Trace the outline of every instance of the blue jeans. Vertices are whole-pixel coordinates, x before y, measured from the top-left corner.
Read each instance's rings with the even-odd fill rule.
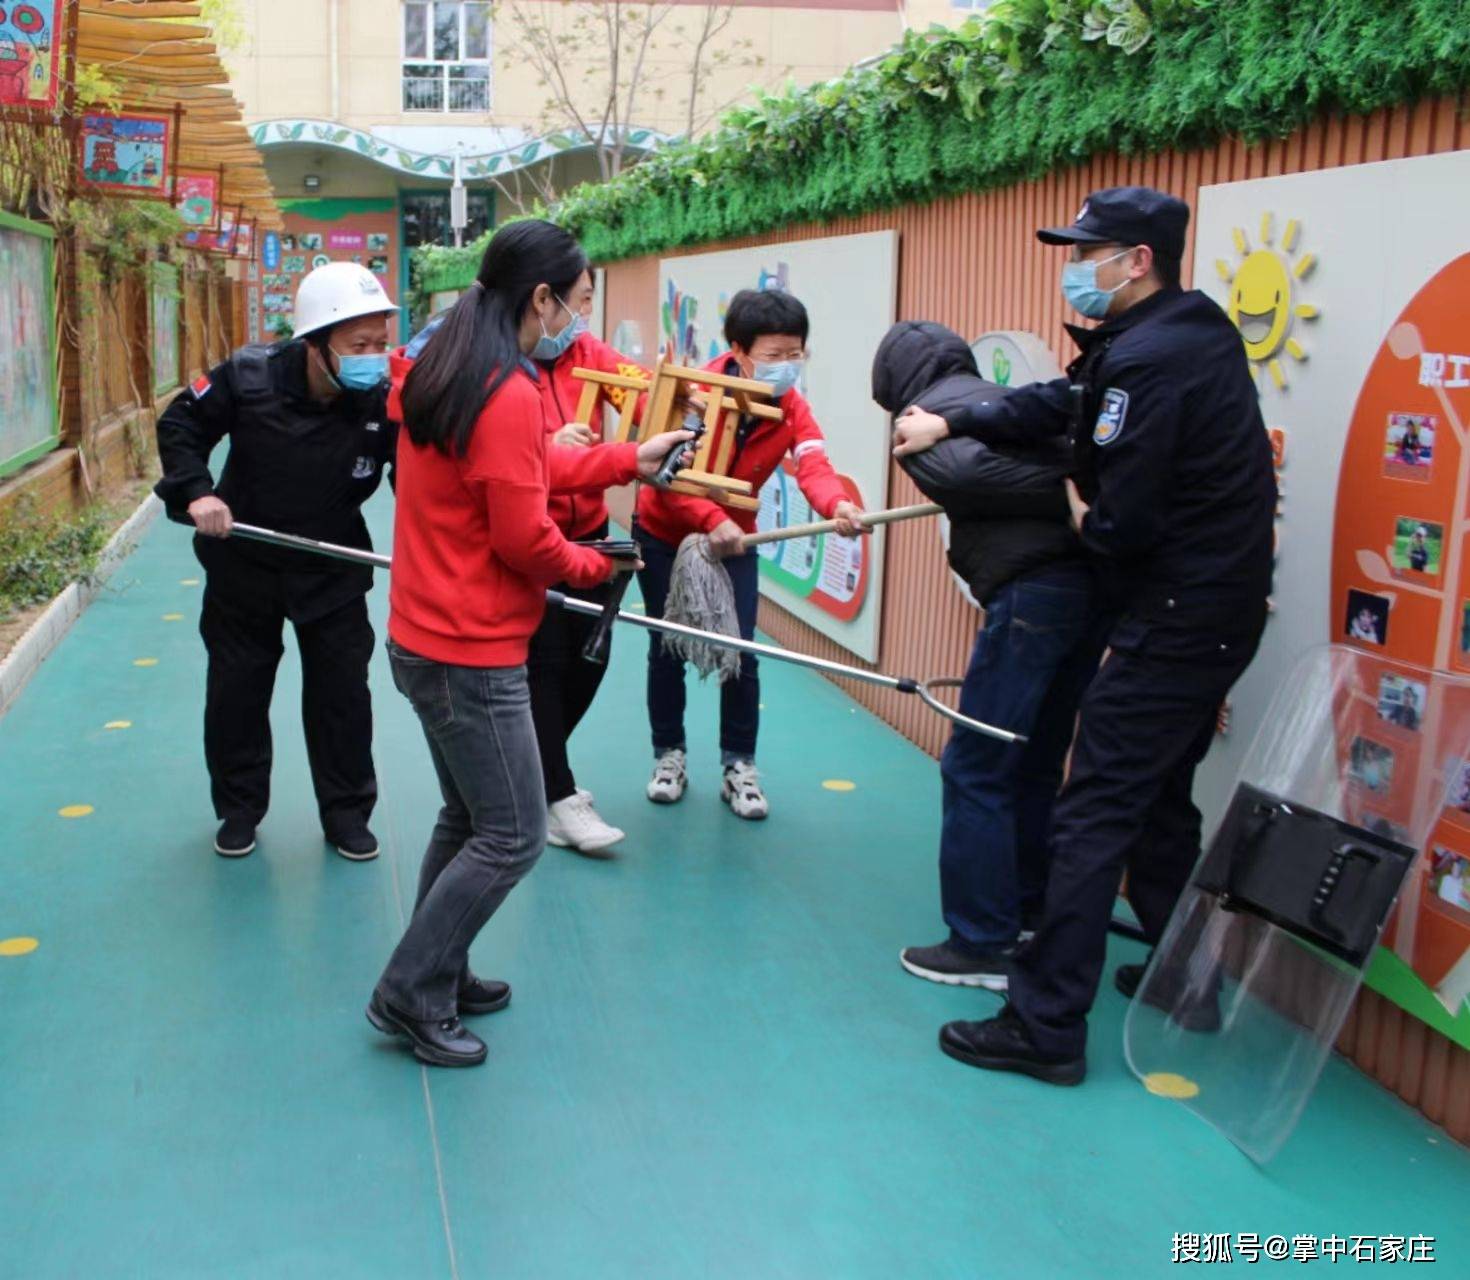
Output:
[[[1008,745],[956,726],[942,757],[943,803],[940,856],[942,913],[954,945],[973,952],[987,952],[1013,944],[1024,923],[1040,917],[1047,881],[1047,844],[1052,807],[1058,791],[1082,693],[1096,671],[1106,638],[1105,620],[1098,616],[1091,574],[1081,563],[1039,570],[1004,585],[986,600],[984,618],[958,702],[962,713],[1029,737],[1025,746]]]
[[[664,652],[659,633],[649,632],[647,700],[654,755],[686,746],[684,719],[686,700],[684,660]],[[739,674],[721,685],[720,742],[723,763],[755,759],[760,695],[757,658],[742,653]],[[635,528],[645,567],[637,573],[648,617],[663,617],[677,548]],[[754,550],[723,560],[733,586],[741,638],[754,638],[758,605],[758,557]]]
[[[396,687],[410,700],[423,728],[444,800],[424,858],[412,917],[377,986],[381,997],[394,1009],[420,1021],[441,1020],[456,1014],[459,989],[468,974],[468,951],[477,934],[539,857],[546,841],[546,803],[525,667],[476,669],[431,661],[390,643],[389,652]]]

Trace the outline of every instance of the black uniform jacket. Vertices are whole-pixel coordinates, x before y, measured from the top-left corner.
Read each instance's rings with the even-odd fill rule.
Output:
[[[1082,353],[1062,380],[1020,388],[1003,400],[975,399],[945,416],[953,432],[997,445],[1070,432],[1078,488],[1092,507],[1082,526],[1082,540],[1108,567],[1109,586],[1125,616],[1114,636],[1115,647],[1135,642],[1172,657],[1222,655],[1259,635],[1271,586],[1276,492],[1271,450],[1239,334],[1219,306],[1199,291],[1165,289],[1094,329],[1068,326]],[[1070,384],[1081,386],[1080,398],[1068,395]]]
[[[197,498],[214,493],[229,506],[236,521],[363,549],[373,546],[360,508],[378,487],[395,454],[396,428],[386,415],[386,387],[370,392],[345,391],[326,404],[311,398],[307,385],[305,343],[295,340],[270,346],[245,347],[176,397],[158,421],[157,436],[164,475],[155,488],[171,519],[191,525],[186,507]],[[320,617],[371,589],[372,569],[236,538],[224,540],[196,537],[196,553],[211,576],[211,588],[237,584],[231,595],[277,591],[284,594],[286,612],[298,622]],[[217,485],[209,469],[210,454],[225,435],[230,437],[229,450]]]

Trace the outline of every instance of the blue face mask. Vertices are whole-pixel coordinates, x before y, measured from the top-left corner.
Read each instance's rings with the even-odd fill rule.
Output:
[[[1126,280],[1111,290],[1099,288],[1096,281],[1098,267],[1104,263],[1114,261],[1133,251],[1130,247],[1106,259],[1067,263],[1063,268],[1061,279],[1061,290],[1066,301],[1083,316],[1093,319],[1102,319],[1106,317],[1114,294],[1126,284]]]
[[[371,391],[388,378],[389,356],[385,353],[342,355],[336,352],[339,367],[335,377],[339,385],[346,389],[361,391]]]
[[[785,361],[783,362],[755,363],[753,376],[754,380],[771,384],[774,389],[776,399],[781,399],[799,383],[801,372],[801,361]]]
[[[579,336],[586,331],[587,325],[583,316],[572,312],[559,298],[558,302],[572,317],[570,321],[556,336],[546,332],[544,322],[542,324],[543,334],[538,340],[531,353],[531,358],[538,361],[553,362],[566,352]]]

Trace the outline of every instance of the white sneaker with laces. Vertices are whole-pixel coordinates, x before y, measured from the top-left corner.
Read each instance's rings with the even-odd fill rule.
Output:
[[[753,763],[748,761],[738,761],[723,768],[722,798],[737,816],[749,820],[762,820],[768,816],[769,806],[760,784],[758,771]]]
[[[588,796],[580,791],[548,807],[548,843],[588,854],[600,853],[625,837],[625,832],[606,823],[594,809]]]
[[[647,785],[646,794],[649,800],[661,804],[673,804],[681,799],[687,787],[686,752],[682,749],[677,748],[665,752],[657,759],[652,777]]]

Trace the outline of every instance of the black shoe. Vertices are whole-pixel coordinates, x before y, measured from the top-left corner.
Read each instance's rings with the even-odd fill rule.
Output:
[[[1146,968],[1146,964],[1127,964],[1118,966],[1115,972],[1114,979],[1115,988],[1128,999],[1132,999],[1136,993],[1141,982]]]
[[[358,828],[346,831],[328,839],[342,857],[354,861],[368,861],[378,857],[380,851],[377,839],[364,824]]]
[[[247,818],[229,818],[224,821],[219,829],[215,842],[215,850],[220,856],[230,858],[240,858],[248,855],[256,848],[255,831],[255,824]]]
[[[939,1040],[941,1050],[948,1056],[982,1069],[1015,1072],[1055,1085],[1078,1085],[1086,1075],[1085,1056],[1070,1058],[1045,1055],[1038,1050],[1021,1019],[1006,1004],[998,1016],[984,1021],[950,1022],[941,1029]]]
[[[1186,1030],[1210,1034],[1221,1029],[1222,1021],[1218,1000],[1214,995],[1172,1005],[1161,999],[1157,992],[1151,989],[1145,997],[1145,1003],[1166,1012],[1177,1025]],[[1114,984],[1117,990],[1130,1000],[1134,998],[1142,982],[1146,969],[1144,964],[1120,965],[1114,974]]]
[[[461,988],[458,997],[458,1008],[461,1015],[474,1015],[487,1014],[502,1010],[510,1004],[511,990],[509,984],[496,980],[486,980],[471,975]]]
[[[479,1037],[465,1028],[457,1015],[438,1021],[420,1021],[399,1013],[386,1003],[375,990],[366,1011],[367,1019],[375,1029],[387,1035],[402,1035],[410,1042],[415,1058],[427,1064],[450,1067],[467,1067],[481,1064],[487,1056],[487,1046]]]
[[[900,952],[900,962],[904,969],[918,977],[942,984],[981,988],[1002,993],[1007,991],[1009,978],[1016,953],[1015,947],[977,954],[960,948],[950,941],[927,947],[909,947]]]

